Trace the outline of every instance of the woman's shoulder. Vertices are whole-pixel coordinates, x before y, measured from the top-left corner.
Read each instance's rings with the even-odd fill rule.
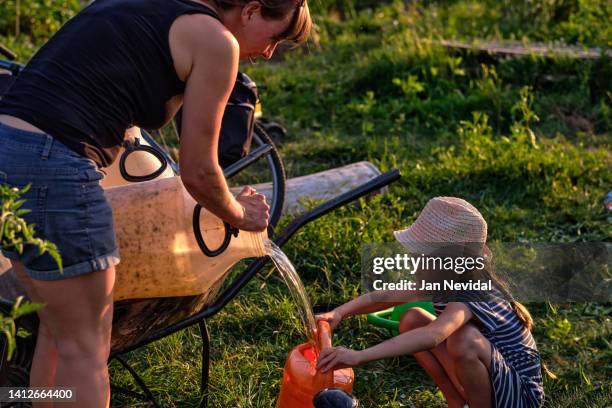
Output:
[[[237,40],[229,30],[218,20],[206,14],[187,14],[177,18],[172,25],[169,34],[169,45],[174,64],[180,79],[185,80],[189,73],[194,62],[199,58],[204,58],[214,61],[232,61],[238,59],[239,47]]]
[[[182,47],[196,49],[200,49],[201,47],[217,49],[222,49],[239,45],[236,39],[226,26],[217,19],[209,15],[203,14],[186,14],[178,17],[172,24],[169,35],[171,41],[175,36],[178,41],[176,45]]]

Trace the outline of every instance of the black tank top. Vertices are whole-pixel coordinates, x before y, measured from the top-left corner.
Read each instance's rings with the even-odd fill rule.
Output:
[[[185,84],[177,77],[169,47],[169,30],[175,19],[184,14],[202,13],[219,19],[212,9],[189,0],[96,0],[64,25],[32,58],[9,91],[0,102],[0,114],[12,115],[28,122],[49,134],[75,151],[94,160],[102,168],[113,162],[122,143],[125,130],[133,125],[148,129],[160,129],[170,118],[166,110],[166,102],[174,96],[183,94]]]

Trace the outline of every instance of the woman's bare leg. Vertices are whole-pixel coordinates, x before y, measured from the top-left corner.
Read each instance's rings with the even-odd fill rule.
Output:
[[[441,361],[449,362],[450,358],[447,354],[446,346],[443,342],[433,350],[420,352],[414,354],[415,359],[433,380],[442,392],[448,404],[449,408],[464,407],[466,400],[463,396],[463,389],[456,386],[446,371]],[[425,326],[435,320],[435,316],[420,308],[411,308],[402,317],[400,321],[399,331],[401,333],[421,327]]]
[[[445,342],[448,351],[448,355],[453,359],[454,371],[464,390],[467,401],[471,408],[487,408],[491,407],[492,401],[492,389],[489,372],[491,361],[491,344],[473,324],[468,323],[450,336]]]
[[[44,348],[35,352],[31,376],[32,386],[47,386],[50,377],[54,372],[53,387],[71,387],[76,389],[76,406],[91,407],[108,407],[110,402],[110,392],[107,362],[110,351],[113,305],[113,288],[115,276],[115,268],[111,268],[63,280],[47,281],[35,280],[28,277],[20,261],[12,263],[18,276],[32,300],[45,304],[44,308],[38,312],[43,330],[38,334],[43,337],[36,342]],[[56,364],[48,362],[56,351]]]
[[[53,338],[46,324],[39,322],[36,345],[30,372],[30,387],[54,387],[57,358],[57,349]],[[44,303],[36,291],[29,276],[25,275],[20,264],[13,262],[13,266],[19,279],[26,291],[31,301],[40,304]]]
[[[30,375],[30,386],[35,387],[54,387],[56,374],[58,351],[54,339],[49,329],[45,324],[39,324],[37,340]]]

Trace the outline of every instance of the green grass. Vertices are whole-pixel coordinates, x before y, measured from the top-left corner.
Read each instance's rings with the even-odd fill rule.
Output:
[[[432,46],[427,39],[510,39],[577,44],[594,47],[610,48],[610,3],[601,0],[477,1],[466,0],[414,2],[405,10],[402,1],[364,2],[315,0],[319,43],[284,54],[277,62],[244,67],[257,82],[267,87],[261,92],[265,115],[286,125],[290,134],[280,147],[290,176],[296,176],[360,160],[370,160],[384,170],[397,166],[404,176],[385,195],[337,211],[305,227],[284,249],[299,271],[313,304],[341,303],[359,295],[361,243],[392,241],[391,231],[412,223],[429,198],[440,195],[460,196],[472,202],[487,218],[491,240],[560,242],[609,241],[612,236],[612,216],[604,210],[602,199],[612,187],[612,64],[608,58],[595,61],[532,57],[491,59]],[[254,279],[228,307],[208,322],[212,338],[210,401],[212,407],[272,407],[279,391],[285,355],[302,341],[295,307],[278,274],[269,268]],[[608,304],[549,304],[544,302],[528,305],[535,318],[534,334],[544,361],[557,378],[545,377],[546,407],[604,407],[612,405],[612,306]],[[164,406],[197,406],[200,361],[197,329],[188,329],[128,355]],[[355,393],[365,407],[442,407],[445,403],[434,385],[410,356],[368,364],[356,369]],[[388,332],[368,325],[364,318],[351,318],[336,331],[335,343],[359,349],[386,339]],[[28,37],[3,36],[2,40],[28,56],[42,40],[38,34]],[[129,375],[115,362],[110,371],[115,383],[130,387]],[[112,403],[118,406],[139,406],[138,401],[115,394]],[[13,35],[1,24],[8,12],[0,15],[0,32]]]

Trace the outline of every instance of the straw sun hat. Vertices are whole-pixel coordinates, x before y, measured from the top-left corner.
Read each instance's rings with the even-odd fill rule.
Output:
[[[434,197],[428,202],[414,223],[406,229],[393,232],[397,241],[414,254],[429,254],[438,249],[457,245],[478,244],[483,248],[487,238],[487,223],[479,211],[472,205],[463,199],[455,197]]]

